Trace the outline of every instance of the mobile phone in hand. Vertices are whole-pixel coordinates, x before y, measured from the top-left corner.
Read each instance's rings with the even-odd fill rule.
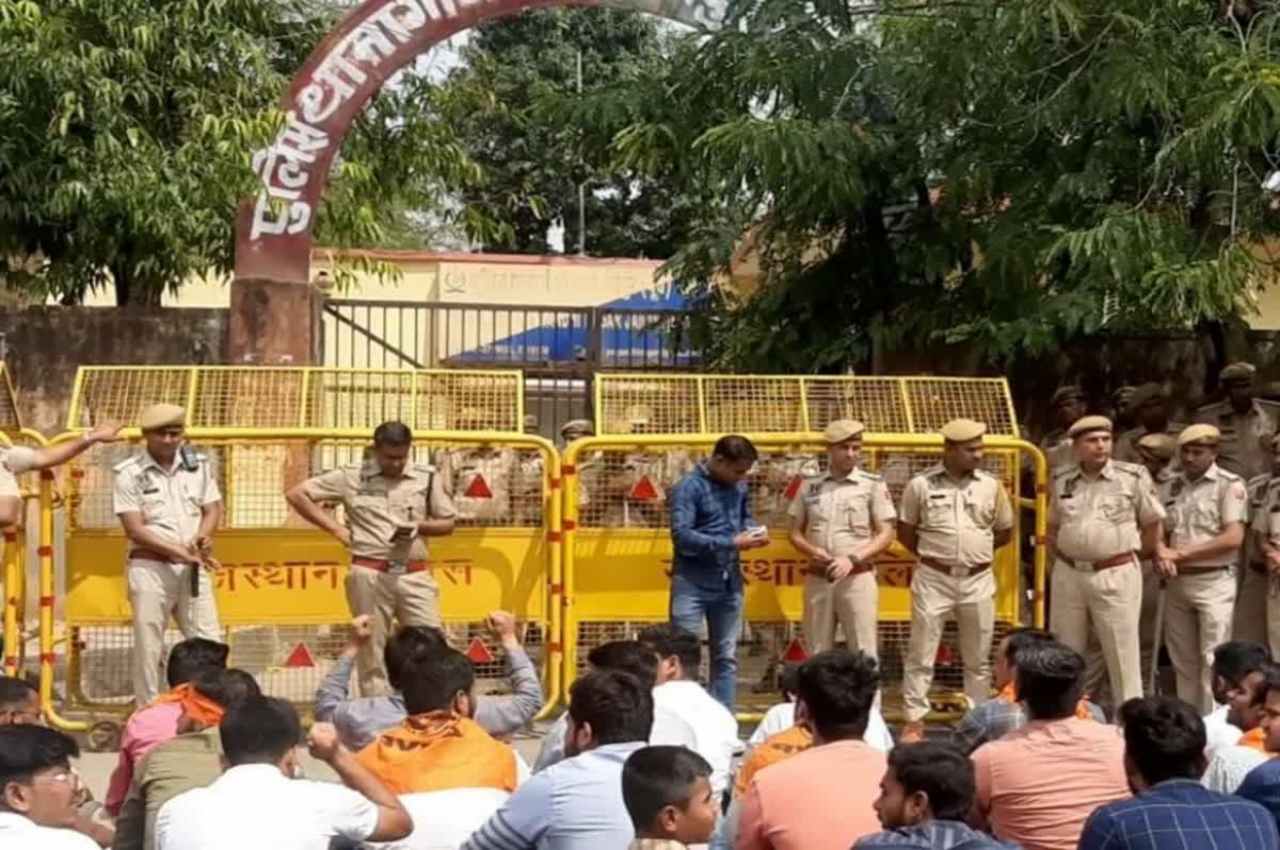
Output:
[[[755,526],[748,529],[748,534],[753,537],[758,538],[768,537],[768,527],[763,525]]]

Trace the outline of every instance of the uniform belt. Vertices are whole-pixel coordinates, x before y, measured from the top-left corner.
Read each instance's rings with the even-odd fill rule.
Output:
[[[1134,562],[1135,557],[1133,552],[1124,552],[1095,562],[1077,561],[1058,555],[1059,560],[1077,569],[1087,567],[1096,572],[1106,569],[1125,565]]]
[[[1181,565],[1177,567],[1178,574],[1205,574],[1230,569],[1230,565]]]
[[[850,576],[873,572],[875,568],[873,563],[854,563]],[[806,575],[827,578],[827,572],[825,568],[817,567],[806,567],[801,570],[802,574]]]
[[[352,556],[351,561],[352,565],[369,568],[381,572],[386,572],[392,568],[393,562],[388,559],[377,559],[358,556]],[[430,572],[429,562],[425,560],[414,560],[405,562],[405,573]]]
[[[988,570],[991,566],[991,562],[971,567],[967,567],[960,565],[949,565],[935,559],[921,556],[919,562],[938,571],[954,577],[966,576],[971,577]]]
[[[164,563],[173,563],[174,559],[170,556],[154,550],[138,548],[130,550],[127,557],[130,560],[136,559],[154,561]]]

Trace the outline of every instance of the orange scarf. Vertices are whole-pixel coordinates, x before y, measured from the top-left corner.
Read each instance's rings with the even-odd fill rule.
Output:
[[[211,699],[202,694],[190,683],[184,683],[157,698],[152,704],[179,703],[184,714],[193,721],[206,727],[219,726],[224,713],[223,707]]]
[[[358,761],[378,777],[392,792],[399,794],[468,788],[492,788],[512,792],[517,786],[517,767],[514,751],[497,741],[472,720],[447,711],[439,711],[409,717],[399,726],[384,731],[357,755]]]
[[[733,797],[740,798],[745,795],[755,774],[763,769],[811,747],[813,743],[812,735],[805,727],[793,726],[768,738],[753,750],[741,767],[735,780]]]
[[[1014,683],[1010,682],[999,692],[996,698],[1002,701],[1010,703],[1014,703],[1018,701],[1015,691]],[[1088,698],[1078,701],[1075,711],[1075,718],[1087,720],[1092,719],[1093,716],[1089,709]]]
[[[1266,734],[1262,727],[1257,727],[1245,733],[1244,733],[1237,743],[1238,746],[1250,748],[1267,755],[1271,755],[1266,749]]]

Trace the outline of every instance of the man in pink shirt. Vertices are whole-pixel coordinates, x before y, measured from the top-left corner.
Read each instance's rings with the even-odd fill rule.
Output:
[[[1045,642],[1019,653],[1015,688],[1028,716],[1028,724],[978,748],[973,755],[977,792],[974,827],[988,830],[1001,840],[1019,844],[1026,850],[1075,850],[1086,819],[1097,807],[1131,796],[1124,765],[1124,741],[1116,727],[1076,717],[1076,707],[1082,695],[1085,662],[1079,654],[1058,642]]]
[[[862,741],[879,682],[876,662],[864,654],[830,649],[811,657],[800,667],[797,684],[796,723],[805,725],[813,733],[814,747],[764,769],[752,779],[744,803],[736,846],[737,850],[848,850],[860,837],[879,832],[881,827],[873,805],[879,794],[879,783],[887,764],[885,755]]]
[[[127,722],[123,732],[117,766],[111,775],[104,806],[113,817],[118,816],[131,784],[135,767],[152,748],[175,737],[182,712],[180,701],[167,699],[166,695],[155,702],[134,712]],[[188,683],[207,669],[225,669],[229,650],[227,645],[201,638],[191,638],[175,644],[170,653],[166,667],[166,676],[171,692]]]

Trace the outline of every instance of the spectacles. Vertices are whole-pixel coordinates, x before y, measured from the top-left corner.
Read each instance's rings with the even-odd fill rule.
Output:
[[[41,773],[34,777],[32,781],[46,781],[53,784],[64,784],[76,788],[82,783],[79,774],[71,770],[56,770],[56,771]]]

